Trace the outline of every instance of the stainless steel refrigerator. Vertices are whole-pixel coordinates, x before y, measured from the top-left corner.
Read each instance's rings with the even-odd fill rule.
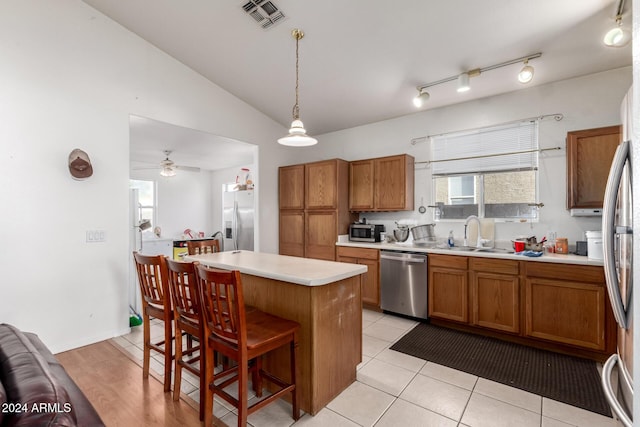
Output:
[[[603,368],[602,375],[602,382],[606,397],[616,417],[623,426],[629,427],[633,425],[633,275],[632,267],[633,255],[632,150],[634,146],[633,133],[631,127],[631,89],[622,103],[623,142],[617,148],[606,186],[603,210],[603,244],[605,276],[609,297],[618,327],[617,352],[608,359]]]
[[[254,250],[254,191],[252,190],[243,190],[239,191],[223,191],[223,221],[224,251],[243,250]]]

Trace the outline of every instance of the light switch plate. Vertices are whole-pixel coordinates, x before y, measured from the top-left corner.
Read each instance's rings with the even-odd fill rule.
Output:
[[[87,230],[86,233],[86,242],[89,243],[105,242],[106,240],[106,232],[103,230]]]

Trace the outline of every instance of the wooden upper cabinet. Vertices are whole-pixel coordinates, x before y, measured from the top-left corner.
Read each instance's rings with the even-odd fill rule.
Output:
[[[600,128],[568,132],[566,141],[567,147],[567,209],[578,208],[601,208],[603,204],[604,193],[607,179],[614,153],[621,140],[621,125]]]
[[[337,208],[338,200],[338,184],[339,162],[345,162],[340,160],[329,160],[306,164],[305,169],[306,187],[305,196],[305,205],[306,209],[333,209]]]
[[[391,211],[414,210],[414,157],[404,154],[379,158],[356,161],[350,163],[349,209],[354,212],[363,211]]]
[[[280,167],[279,170],[279,209],[296,209],[300,210],[304,209],[305,197],[305,169],[303,164],[299,165]]]
[[[369,211],[374,209],[374,159],[363,160],[350,162],[349,185],[349,209],[353,211]]]

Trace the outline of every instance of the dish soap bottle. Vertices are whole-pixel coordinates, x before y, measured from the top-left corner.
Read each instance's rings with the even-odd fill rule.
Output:
[[[450,230],[447,242],[449,247],[454,247],[454,241],[453,230]]]

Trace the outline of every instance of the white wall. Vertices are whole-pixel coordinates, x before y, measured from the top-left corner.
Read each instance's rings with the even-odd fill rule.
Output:
[[[544,119],[539,124],[539,139],[541,148],[560,146],[562,150],[541,153],[539,186],[540,200],[545,205],[540,211],[540,221],[536,223],[496,223],[496,240],[509,240],[517,235],[536,235],[541,239],[550,229],[567,238],[572,243],[584,239],[583,231],[601,229],[601,218],[572,218],[566,208],[566,135],[568,131],[620,124],[620,104],[632,81],[632,67],[625,68],[563,81],[483,99],[415,113],[411,115],[318,136],[319,144],[305,152],[306,161],[335,157],[352,160],[404,153],[412,154],[419,161],[430,160],[430,146],[428,142],[411,145],[412,138],[486,126],[559,112],[565,116],[563,120]],[[388,230],[395,228],[393,220],[414,219],[421,223],[432,223],[432,209],[423,215],[417,212],[422,197],[426,205],[431,204],[431,175],[428,166],[417,164],[415,176],[415,211],[388,213],[363,213],[367,220],[385,224]],[[463,236],[463,221],[442,222],[435,226],[437,237],[445,238],[452,229],[457,240]]]
[[[200,130],[269,148],[261,151],[260,166],[295,162],[296,151],[278,146],[276,140],[286,129],[78,0],[43,2],[36,0],[3,0],[0,4],[0,117],[0,168],[4,176],[0,191],[0,240],[4,247],[0,261],[2,296],[0,300],[0,320],[37,333],[53,351],[61,351],[119,335],[128,329],[127,273],[131,256],[128,243],[129,115],[133,114]],[[260,224],[263,251],[277,252],[277,168],[260,167],[259,182],[263,207]],[[84,182],[71,179],[67,166],[68,153],[76,147],[85,150],[92,159],[94,176]],[[106,231],[106,243],[85,243],[85,231],[94,229]]]

